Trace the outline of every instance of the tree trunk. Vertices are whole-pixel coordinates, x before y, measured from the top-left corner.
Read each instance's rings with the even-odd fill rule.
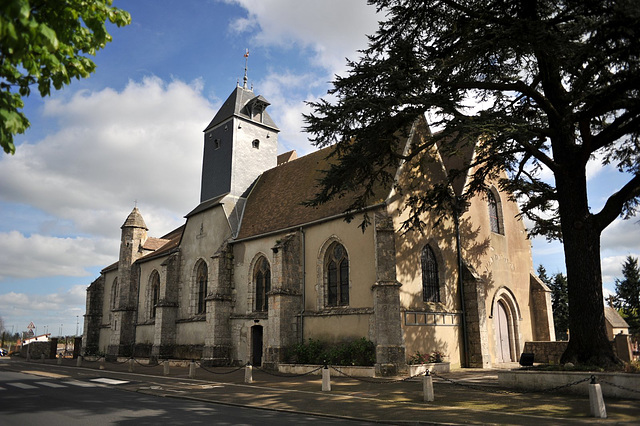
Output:
[[[605,324],[600,252],[600,242],[601,230],[594,225],[588,206],[586,188],[586,176],[575,173],[575,169],[564,176],[556,176],[556,182],[562,229],[568,286],[570,339],[566,350],[561,359],[562,363],[570,362],[586,365],[608,366],[619,362],[614,354],[612,346],[607,337]]]

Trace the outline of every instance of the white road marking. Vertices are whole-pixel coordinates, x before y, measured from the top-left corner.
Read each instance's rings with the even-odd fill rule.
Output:
[[[17,382],[12,382],[14,383],[6,383],[7,385],[15,387],[22,389],[37,389],[37,386],[34,386],[29,384]]]
[[[67,386],[58,383],[52,382],[36,382],[37,384],[48,387],[55,388],[66,388]]]
[[[107,378],[99,378],[95,379],[91,379],[92,382],[97,382],[112,385],[117,385],[129,383],[129,381],[120,380]]]

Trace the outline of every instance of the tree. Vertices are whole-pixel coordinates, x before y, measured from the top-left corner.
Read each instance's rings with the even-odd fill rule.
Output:
[[[557,273],[550,277],[547,275],[546,270],[543,265],[539,265],[537,272],[538,276],[551,290],[552,307],[554,324],[555,331],[557,340],[568,340],[569,320],[569,310],[567,284],[566,276],[562,273]]]
[[[129,24],[131,20],[129,13],[111,6],[113,0],[72,0],[58,1],[36,0],[0,0],[0,144],[6,153],[15,153],[14,135],[24,132],[31,125],[21,110],[24,106],[23,98],[28,97],[35,84],[42,97],[50,94],[52,85],[57,91],[70,83],[72,78],[87,78],[95,69],[96,65],[89,57],[105,46],[112,39],[105,26],[106,20],[120,27]]]
[[[421,214],[431,210],[444,215],[486,190],[487,178],[499,179],[501,189],[510,191],[520,203],[522,214],[536,223],[529,233],[563,241],[568,284],[571,339],[561,361],[606,365],[618,362],[606,337],[600,259],[600,237],[603,230],[620,215],[627,218],[635,214],[640,195],[640,54],[640,3],[633,0],[489,0],[481,2],[469,0],[369,0],[388,15],[357,61],[348,61],[349,72],[343,77],[336,77],[329,93],[336,100],[311,103],[312,112],[304,117],[313,143],[319,147],[335,144],[334,164],[323,178],[322,187],[310,204],[318,204],[357,188],[363,193],[349,207],[356,210],[365,207],[375,185],[393,180],[393,165],[420,157],[436,143],[445,157],[456,155],[462,145],[475,144],[475,156],[449,178],[469,173],[468,185],[463,196],[455,196],[448,185],[440,185],[411,198],[408,207],[411,214],[404,228],[422,227]],[[613,163],[629,180],[613,192],[599,211],[591,211],[587,194],[586,164],[597,157],[604,164]],[[425,114],[438,132],[404,152],[400,143],[417,116]],[[543,168],[552,173],[555,183],[543,180]]]
[[[636,336],[640,333],[640,268],[638,265],[638,259],[628,255],[623,265],[622,272],[624,279],[615,279],[615,288],[616,294],[614,300],[613,305],[630,326],[630,333]]]

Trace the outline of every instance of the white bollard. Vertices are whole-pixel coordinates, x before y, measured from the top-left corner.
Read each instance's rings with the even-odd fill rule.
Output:
[[[424,402],[433,402],[434,400],[434,394],[432,377],[429,372],[428,369],[426,373],[423,377],[423,398]]]
[[[322,391],[331,391],[330,372],[330,371],[326,365],[322,370]]]
[[[105,357],[101,357],[103,358],[100,358],[100,363],[99,368],[100,370],[104,370],[105,368]]]
[[[79,367],[83,366],[82,365],[82,360],[83,358],[80,354],[77,358],[76,366]]]
[[[62,357],[58,357],[57,360],[57,365],[61,365],[62,363]]]
[[[192,361],[189,366],[189,378],[191,379],[195,379],[196,375],[196,365],[194,361]]]
[[[602,394],[602,392],[600,384],[595,383],[595,377],[592,377],[592,381],[589,385],[589,391],[590,409],[592,417],[601,418],[607,418],[606,409]]]
[[[245,377],[244,382],[249,384],[253,382],[252,377],[252,366],[251,364],[247,364],[245,368]]]
[[[163,373],[166,377],[167,376],[170,374],[170,365],[169,360],[166,360],[163,365]]]
[[[44,363],[45,361],[45,354],[41,354],[41,362]]]
[[[133,371],[134,373],[134,362],[135,362],[133,358],[132,357],[129,361],[129,365],[128,372],[132,373]]]

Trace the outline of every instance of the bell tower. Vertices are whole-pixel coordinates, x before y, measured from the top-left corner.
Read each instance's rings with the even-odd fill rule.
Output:
[[[262,95],[255,95],[252,88],[247,88],[246,67],[243,87],[237,86],[204,131],[204,150],[200,202],[225,195],[240,199],[257,177],[265,171],[277,166],[277,139],[279,130],[265,109],[271,104]]]

